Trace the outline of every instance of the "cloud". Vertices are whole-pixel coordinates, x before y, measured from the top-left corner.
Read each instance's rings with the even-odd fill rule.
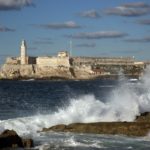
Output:
[[[105,12],[106,14],[111,15],[125,16],[128,17],[136,17],[145,15],[150,13],[150,5],[142,2],[139,2],[135,3],[131,3],[123,4],[123,5],[112,8],[107,9]]]
[[[142,2],[135,2],[133,3],[127,3],[122,6],[126,7],[139,8],[149,8],[150,6],[149,4]]]
[[[80,28],[82,27],[78,25],[73,21],[67,21],[69,22],[61,23],[53,23],[38,25],[33,25],[39,27],[46,29],[56,29],[54,30],[63,29],[75,29]]]
[[[19,10],[23,8],[24,7],[29,6],[33,6],[34,5],[32,1],[34,0],[0,0],[0,11],[13,10]]]
[[[81,47],[92,48],[96,47],[96,44],[94,43],[85,43],[81,44],[77,44],[76,47]]]
[[[149,43],[150,41],[150,36],[146,36],[148,37],[138,38],[133,38],[127,39],[124,41],[128,42],[132,42],[135,43],[133,42],[142,43]]]
[[[128,34],[116,31],[98,31],[96,32],[85,32],[79,33],[75,35],[66,35],[66,37],[78,39],[95,39],[110,38],[120,38],[125,36]]]
[[[129,17],[133,17],[140,16],[148,14],[149,10],[142,9],[128,8],[121,6],[113,8],[107,10],[106,13],[109,15],[116,15]]]
[[[100,16],[99,12],[98,12],[95,10],[87,10],[89,11],[85,11],[78,14],[82,17],[93,18],[100,18]]]
[[[143,20],[139,20],[138,23],[141,24],[146,25],[150,25],[150,19],[145,19]]]
[[[0,32],[14,32],[16,30],[14,29],[3,26],[0,25]]]

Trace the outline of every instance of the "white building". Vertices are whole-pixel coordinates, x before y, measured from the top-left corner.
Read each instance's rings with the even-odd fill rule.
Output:
[[[27,64],[27,48],[26,41],[24,40],[22,40],[21,47],[20,52],[21,50],[20,62],[21,60],[21,65],[23,65]]]

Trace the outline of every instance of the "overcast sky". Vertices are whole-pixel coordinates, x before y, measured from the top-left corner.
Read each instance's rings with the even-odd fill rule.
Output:
[[[59,50],[70,50],[70,41],[72,41],[72,56],[113,56],[120,57],[133,56],[139,60],[146,60],[150,59],[150,0],[86,0],[0,0],[0,63],[8,56],[16,56],[20,55],[20,44],[22,39],[27,40],[28,51],[28,55],[35,56],[56,55]]]

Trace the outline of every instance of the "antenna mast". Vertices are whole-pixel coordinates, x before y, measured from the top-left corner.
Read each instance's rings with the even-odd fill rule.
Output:
[[[72,40],[70,40],[70,58],[72,55]]]

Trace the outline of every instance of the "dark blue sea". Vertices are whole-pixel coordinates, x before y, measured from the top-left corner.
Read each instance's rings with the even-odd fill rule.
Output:
[[[20,136],[33,138],[35,145],[34,149],[39,150],[95,150],[99,149],[114,150],[125,150],[129,149],[142,150],[150,150],[150,135],[143,137],[128,137],[121,135],[105,135],[87,134],[65,133],[57,133],[53,132],[45,133],[38,133],[43,128],[59,124],[66,124],[78,122],[122,121],[133,121],[137,115],[143,112],[150,111],[150,87],[149,74],[147,74],[139,81],[135,82],[131,82],[127,79],[124,78],[119,80],[102,80],[80,81],[36,81],[32,80],[12,81],[0,81],[0,132],[6,129],[14,129]]]

